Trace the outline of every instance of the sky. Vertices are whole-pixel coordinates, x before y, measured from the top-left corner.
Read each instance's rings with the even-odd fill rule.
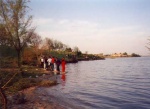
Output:
[[[102,54],[122,53],[127,52],[128,54],[135,53],[142,55],[149,55],[150,53],[146,47],[150,36],[150,0],[31,0],[29,4],[30,10],[29,14],[33,16],[33,24],[36,28],[36,32],[43,38],[47,37],[56,40],[60,41],[72,48],[77,47],[84,53],[86,52],[95,54],[104,53]]]

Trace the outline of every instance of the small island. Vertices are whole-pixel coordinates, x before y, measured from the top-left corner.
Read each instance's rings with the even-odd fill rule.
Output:
[[[105,58],[113,58],[126,57],[141,57],[141,55],[135,53],[129,54],[125,52],[123,53],[116,53],[104,55]]]

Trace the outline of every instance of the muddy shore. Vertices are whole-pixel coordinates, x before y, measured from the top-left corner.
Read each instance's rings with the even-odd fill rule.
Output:
[[[26,89],[21,92],[22,93],[25,95],[26,101],[24,103],[20,104],[10,104],[8,107],[8,109],[66,109],[58,103],[50,102],[51,101],[47,99],[50,99],[46,97],[47,95],[46,93],[41,90],[37,89],[39,90],[36,89],[39,87],[33,87]]]
[[[24,96],[23,99],[24,97],[24,102],[20,103],[14,103],[12,99],[12,97],[15,95],[9,96],[8,101],[8,109],[65,109],[65,107],[64,107],[57,102],[58,103],[54,102],[53,102],[52,98],[46,96],[48,95],[47,92],[46,92],[43,90],[42,89],[43,86],[37,86],[35,87],[31,87],[18,92],[20,94]],[[44,74],[43,76],[36,78],[39,79],[46,80],[55,81],[56,77],[55,79],[55,75],[49,74]],[[49,100],[50,99],[52,100]]]

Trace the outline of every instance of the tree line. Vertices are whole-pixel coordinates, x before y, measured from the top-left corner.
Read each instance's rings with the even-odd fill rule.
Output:
[[[24,53],[27,54],[27,52],[34,55],[34,58],[38,59],[39,56],[46,50],[50,51],[49,52],[53,50],[57,51],[61,50],[63,51],[65,50],[70,51],[68,50],[72,51],[72,49],[68,46],[60,41],[49,38],[42,39],[40,35],[39,34],[35,32],[36,27],[32,27],[32,15],[28,15],[28,12],[30,11],[30,7],[29,9],[28,4],[29,0],[0,0],[0,45],[2,49],[7,48],[3,51],[7,50],[6,52],[1,53],[1,56],[9,54],[8,53],[7,51],[10,51],[10,50],[14,52],[13,54],[18,56],[17,57],[18,66],[20,69],[22,64],[22,60],[23,54],[25,57]],[[75,47],[74,50],[79,51],[78,47]],[[32,52],[30,52],[26,51],[28,50]]]

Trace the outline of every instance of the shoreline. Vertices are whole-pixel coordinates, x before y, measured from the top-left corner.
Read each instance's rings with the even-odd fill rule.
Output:
[[[19,93],[23,93],[24,94],[26,99],[25,103],[19,104],[11,104],[7,107],[9,108],[14,109],[66,109],[58,103],[50,102],[47,97],[47,93],[43,90],[40,90],[40,87],[31,87],[29,88],[24,90],[19,92]]]
[[[9,105],[9,108],[7,109],[67,109],[63,106],[65,106],[65,104],[64,102],[61,106],[61,104],[58,100],[56,103],[54,99],[53,101],[53,97],[50,96],[52,95],[49,96],[48,92],[44,90],[41,90],[46,87],[36,86],[38,87],[31,87],[27,89],[25,89],[21,91],[18,92],[20,93],[24,93],[26,96],[26,102],[22,104],[13,104]],[[53,80],[55,79],[55,75],[51,75],[52,73],[53,72],[48,72],[44,70],[43,74],[45,74],[44,78],[43,75],[38,77],[37,79],[46,79]],[[48,74],[45,73],[47,72]],[[50,86],[49,88],[51,88]],[[75,109],[74,107],[73,109]],[[78,109],[80,109],[79,107]],[[55,94],[54,95],[55,97]]]
[[[13,103],[13,96],[15,95],[10,95],[8,98],[8,109],[10,108],[13,109],[65,109],[65,107],[59,104],[61,103],[57,102],[53,102],[53,99],[47,96],[48,95],[46,91],[41,89],[45,87],[43,86],[34,86],[36,87],[31,87],[18,92],[17,94],[22,95],[23,95],[23,96],[25,100],[23,103]],[[48,75],[43,76],[45,77],[38,77],[37,79],[47,80],[48,79],[52,81],[56,80],[55,79],[55,74],[54,76]],[[18,100],[20,96],[21,99],[21,97],[20,95],[18,98]],[[52,87],[51,85],[50,87]]]

